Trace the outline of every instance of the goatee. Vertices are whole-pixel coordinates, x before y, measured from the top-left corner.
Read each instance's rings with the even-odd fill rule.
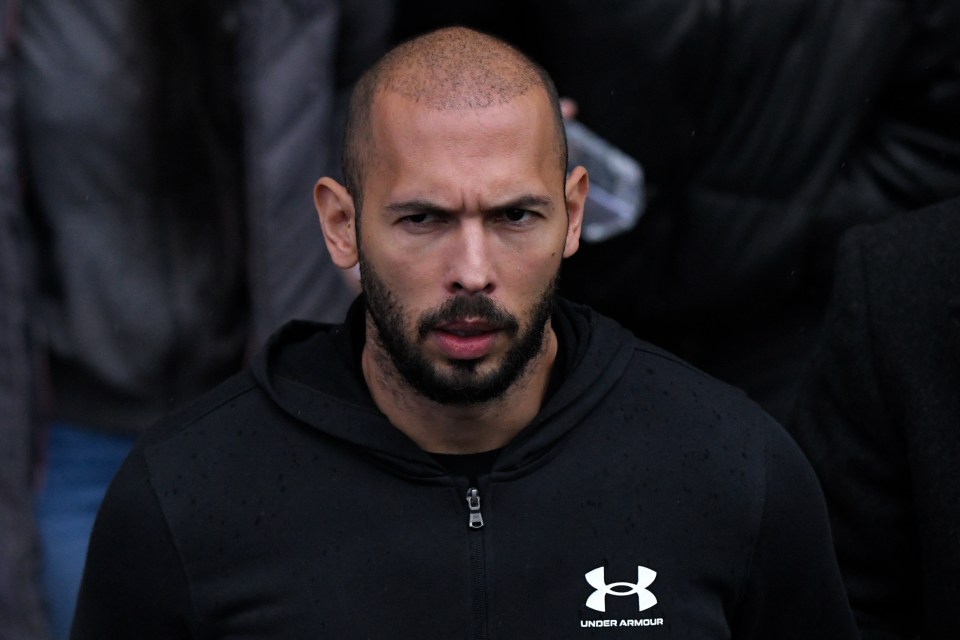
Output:
[[[405,333],[407,314],[372,267],[361,255],[360,268],[366,307],[376,328],[375,342],[388,356],[399,375],[418,393],[435,402],[446,405],[472,405],[486,403],[502,395],[522,376],[534,359],[543,349],[546,326],[553,312],[557,282],[557,274],[529,310],[527,327],[522,327],[518,319],[485,295],[459,295],[450,298],[438,307],[422,314],[417,321],[415,339],[408,338]],[[422,344],[430,332],[438,326],[470,318],[481,321],[503,332],[514,342],[495,368],[486,372],[479,372],[483,360],[450,360],[451,370],[443,371],[423,355]]]

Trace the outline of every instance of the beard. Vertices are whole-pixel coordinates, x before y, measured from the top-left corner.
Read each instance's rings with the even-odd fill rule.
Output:
[[[520,378],[543,348],[546,324],[553,313],[559,270],[527,313],[529,324],[522,328],[518,319],[485,296],[456,296],[420,316],[417,322],[415,339],[408,338],[404,324],[409,316],[361,253],[360,262],[361,281],[367,310],[377,330],[374,340],[387,355],[403,380],[422,396],[443,405],[473,405],[485,403],[502,395]],[[449,360],[450,370],[444,371],[424,356],[422,346],[429,333],[438,326],[466,318],[479,319],[504,332],[513,343],[497,366],[486,372],[479,371],[484,358],[473,360]]]

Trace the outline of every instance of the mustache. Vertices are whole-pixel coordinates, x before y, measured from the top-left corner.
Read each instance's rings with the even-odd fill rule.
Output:
[[[515,317],[485,296],[456,296],[448,300],[435,309],[423,315],[418,324],[418,334],[421,339],[438,326],[467,319],[479,319],[511,334],[519,332],[519,323]]]

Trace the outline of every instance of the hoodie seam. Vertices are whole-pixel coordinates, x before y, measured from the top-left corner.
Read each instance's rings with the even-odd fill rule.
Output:
[[[769,437],[764,431],[763,448],[763,462],[762,485],[760,489],[761,503],[759,516],[757,521],[756,534],[747,563],[746,571],[736,599],[735,611],[739,612],[743,603],[754,568],[761,543],[764,525],[767,519],[768,485],[768,479],[770,463],[769,456]]]
[[[141,456],[148,475],[148,485],[150,489],[150,493],[162,517],[163,525],[170,537],[172,545],[178,558],[180,571],[186,583],[187,597],[189,603],[193,629],[202,638],[206,625],[197,608],[194,581],[188,570],[188,564],[184,555],[180,540],[174,531],[170,523],[167,512],[157,493],[149,460],[145,450]]]
[[[311,392],[333,400],[338,404],[346,406],[363,412],[375,417],[385,418],[385,414],[377,408],[357,403],[339,396],[334,395],[324,390],[315,387],[283,374],[278,373],[274,373],[273,377],[295,386],[299,389]]]
[[[161,444],[173,436],[180,434],[218,410],[231,401],[255,391],[261,388],[255,382],[247,382],[244,387],[231,394],[215,404],[205,409],[201,412],[188,420],[175,430],[164,434],[164,436],[155,440],[149,438],[144,444],[145,448],[149,448]],[[161,422],[156,424],[159,426],[166,424],[173,417],[177,416],[179,412],[171,414]]]

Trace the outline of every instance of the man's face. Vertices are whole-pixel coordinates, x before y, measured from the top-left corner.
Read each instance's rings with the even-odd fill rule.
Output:
[[[390,93],[379,95],[372,112],[373,159],[365,180],[360,245],[361,276],[376,347],[388,356],[405,381],[425,397],[446,404],[468,404],[488,401],[504,393],[543,351],[560,263],[566,249],[570,254],[577,246],[576,229],[568,230],[563,173],[558,155],[547,97],[534,90],[503,105],[481,109],[435,111]]]

